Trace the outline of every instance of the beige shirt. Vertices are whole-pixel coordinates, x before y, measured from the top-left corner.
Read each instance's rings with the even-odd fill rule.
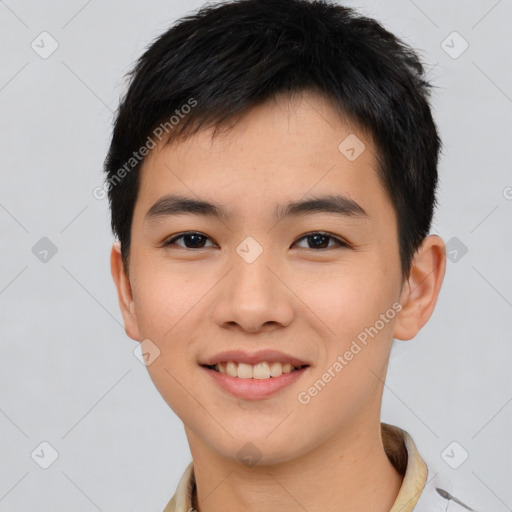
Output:
[[[384,447],[386,454],[397,470],[403,477],[402,485],[390,512],[433,512],[440,510],[454,512],[471,510],[443,490],[441,494],[432,486],[426,486],[428,472],[426,464],[420,455],[411,437],[406,431],[394,426],[381,422],[381,429]],[[193,467],[193,462],[191,462],[180,479],[175,494],[168,503],[163,512],[192,512],[194,509],[192,505],[196,485]]]

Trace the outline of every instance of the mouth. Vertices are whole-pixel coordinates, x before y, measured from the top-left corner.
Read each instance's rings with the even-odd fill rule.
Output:
[[[255,364],[250,364],[233,361],[222,361],[215,364],[202,364],[201,366],[211,370],[234,378],[259,380],[274,379],[280,377],[285,374],[293,373],[308,367],[308,363],[294,366],[290,363],[284,363],[276,361],[265,361]]]
[[[309,361],[305,359],[301,359],[291,354],[269,348],[267,349],[261,349],[255,352],[248,352],[240,349],[226,350],[210,357],[206,356],[197,362],[203,367],[213,371],[230,377],[242,379],[252,379],[259,380],[277,378],[283,375],[301,370],[310,366]]]
[[[249,400],[264,400],[274,396],[277,396],[287,388],[291,387],[308,372],[310,365],[294,360],[295,366],[289,362],[279,361],[263,361],[252,364],[216,357],[216,361],[209,361],[200,365],[214,384],[238,399]],[[246,361],[252,357],[245,357]]]

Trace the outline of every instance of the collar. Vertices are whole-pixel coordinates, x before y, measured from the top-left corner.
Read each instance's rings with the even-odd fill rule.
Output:
[[[388,457],[399,473],[403,475],[402,485],[390,512],[412,512],[417,504],[425,486],[428,472],[427,467],[420,455],[411,436],[404,430],[392,425],[381,423],[381,430],[384,448]],[[174,495],[162,512],[188,512],[193,509],[192,500],[196,485],[192,461],[186,469],[179,482]]]

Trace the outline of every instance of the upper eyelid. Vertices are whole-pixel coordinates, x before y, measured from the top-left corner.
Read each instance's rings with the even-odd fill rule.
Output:
[[[180,233],[171,237],[172,238],[166,239],[163,243],[164,245],[172,242],[184,236],[192,234],[196,234],[207,238],[208,239],[213,241],[212,237],[209,236],[201,232],[197,231],[189,231],[181,233]]]
[[[338,236],[324,231],[312,231],[298,237],[297,240],[302,240],[302,239],[315,234],[320,234],[327,237],[331,238],[337,243],[341,246],[348,246],[349,242]]]

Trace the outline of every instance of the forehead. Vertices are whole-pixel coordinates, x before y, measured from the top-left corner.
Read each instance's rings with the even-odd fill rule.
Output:
[[[177,194],[207,201],[221,206],[230,215],[275,218],[277,207],[302,198],[341,194],[361,205],[371,218],[393,213],[393,208],[377,175],[377,161],[373,143],[357,124],[339,115],[328,100],[319,94],[305,92],[292,96],[281,96],[255,107],[214,134],[214,128],[201,130],[187,139],[157,146],[147,157],[142,167],[135,215],[144,216],[154,203],[167,194]]]

